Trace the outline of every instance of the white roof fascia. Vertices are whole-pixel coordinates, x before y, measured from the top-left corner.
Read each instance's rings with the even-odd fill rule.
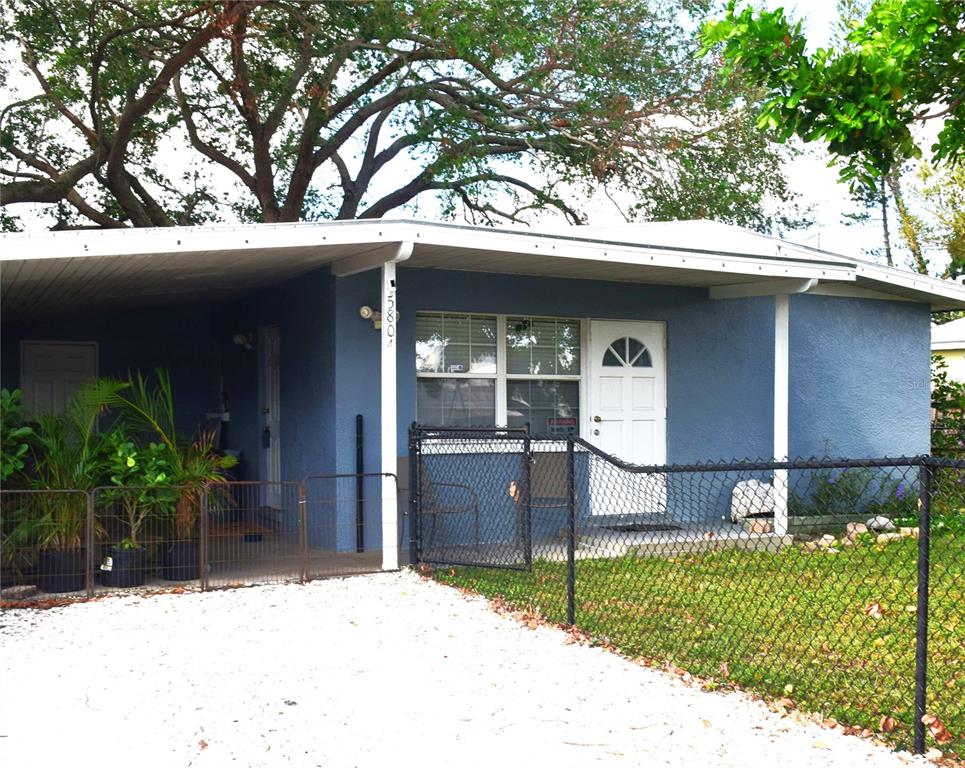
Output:
[[[965,286],[952,280],[944,280],[904,270],[877,265],[866,262],[856,262],[855,267],[858,280],[866,280],[924,294],[941,299],[947,299],[950,304],[949,308],[957,308],[965,303]],[[933,301],[935,305],[945,306],[947,302]]]
[[[769,277],[806,278],[852,282],[856,279],[853,264],[840,260],[753,255],[594,240],[571,236],[560,236],[429,222],[369,220],[337,222],[129,229],[5,235],[0,238],[0,261],[58,258],[190,253],[204,251],[263,250],[331,245],[369,245],[376,247],[384,243],[407,241],[457,249],[548,255],[558,258]]]
[[[698,248],[596,239],[581,235],[577,226],[570,232],[543,232],[402,219],[315,222],[105,230],[82,231],[0,234],[0,262],[25,260],[211,252],[267,250],[333,245],[357,245],[361,252],[407,241],[415,244],[417,256],[419,243],[453,249],[541,255],[559,258],[750,276],[763,280],[771,278],[819,279],[819,293],[831,283],[867,287],[893,293],[896,297],[929,304],[938,309],[965,308],[965,285],[790,244],[773,255],[749,254]],[[467,255],[455,268],[472,269],[471,256]]]

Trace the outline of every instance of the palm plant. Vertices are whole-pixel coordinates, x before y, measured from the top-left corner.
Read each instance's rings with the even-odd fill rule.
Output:
[[[81,386],[68,403],[65,413],[61,415],[45,412],[37,414],[31,448],[30,487],[41,490],[89,490],[102,483],[106,475],[106,448],[108,436],[98,430],[98,420],[105,412],[109,396],[124,386],[121,382],[97,380]],[[43,549],[81,549],[86,523],[86,505],[82,494],[50,493],[39,495],[37,512],[28,516],[18,527],[16,538],[36,545]]]
[[[139,433],[164,445],[167,451],[172,484],[179,488],[178,500],[174,507],[173,522],[177,539],[189,539],[195,535],[204,491],[207,485],[224,479],[224,472],[237,462],[233,456],[221,456],[214,451],[214,432],[201,431],[194,439],[181,438],[176,426],[173,389],[169,373],[161,369],[155,369],[153,382],[139,372],[132,374],[118,387],[111,387],[109,382],[105,382],[105,400],[118,417],[118,425],[133,434]]]

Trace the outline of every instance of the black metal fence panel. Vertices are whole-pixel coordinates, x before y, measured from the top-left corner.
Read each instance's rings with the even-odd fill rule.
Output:
[[[377,571],[381,564],[381,549],[375,547],[377,540],[371,533],[372,526],[365,526],[364,521],[381,522],[384,481],[395,483],[395,477],[376,473],[309,476],[302,483],[305,521],[305,566],[307,579],[338,575],[347,575]]]
[[[23,491],[3,491],[0,495],[0,535],[3,546],[0,550],[0,585],[8,596],[28,595],[40,590],[49,593],[70,593],[93,594],[92,543],[90,539],[88,522],[91,516],[90,497],[82,491],[62,490],[27,490]]]
[[[668,664],[722,684],[747,688],[847,725],[875,732],[899,746],[923,750],[928,746],[961,756],[965,747],[965,628],[962,608],[965,561],[965,462],[920,457],[851,460],[743,461],[724,464],[653,467],[628,466],[583,441],[479,431],[458,434],[416,429],[412,453],[437,483],[457,481],[475,504],[480,526],[465,523],[465,512],[426,498],[426,480],[416,502],[422,561],[434,566],[437,579],[496,597],[555,622],[576,625],[598,641],[654,664]],[[448,514],[462,523],[450,526],[443,548],[430,541],[429,525]],[[457,472],[443,473],[440,456]]]
[[[358,475],[314,475],[301,482],[227,482],[203,486],[102,487],[89,490],[0,490],[0,596],[5,607],[68,601],[126,590],[212,589],[273,582],[298,581],[379,571],[383,562],[380,542],[383,484],[396,482],[393,475],[366,474]],[[360,548],[359,524],[376,534]]]
[[[204,585],[212,588],[242,585],[254,581],[262,582],[271,581],[282,582],[302,580],[304,550],[300,483],[292,482],[228,482],[210,486],[207,496],[207,520]]]

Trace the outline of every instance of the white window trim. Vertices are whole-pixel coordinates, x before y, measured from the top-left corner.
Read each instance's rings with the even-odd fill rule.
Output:
[[[496,373],[466,372],[458,373],[436,372],[416,372],[417,379],[479,379],[495,381],[495,426],[505,426],[508,418],[507,385],[509,380],[545,380],[574,381],[579,383],[579,398],[581,415],[583,411],[587,391],[586,374],[587,370],[586,347],[588,340],[589,318],[569,316],[537,315],[522,313],[499,313],[435,310],[417,311],[417,315],[432,316],[458,315],[468,317],[496,317]],[[506,333],[508,317],[521,317],[529,319],[560,320],[567,320],[579,323],[580,329],[580,374],[511,374],[507,372],[508,359]],[[581,417],[577,426],[579,435],[582,436],[585,419]]]

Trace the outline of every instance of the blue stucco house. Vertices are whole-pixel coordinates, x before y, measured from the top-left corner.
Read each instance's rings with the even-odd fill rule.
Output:
[[[83,378],[161,367],[171,370],[183,427],[215,422],[222,429],[222,447],[240,452],[245,479],[299,479],[315,473],[355,473],[357,415],[363,416],[365,468],[394,473],[407,452],[407,425],[529,425],[533,433],[581,436],[631,463],[661,464],[757,457],[906,455],[928,453],[930,312],[965,308],[965,287],[706,221],[540,230],[476,227],[411,219],[318,223],[14,234],[0,236],[2,296],[2,385],[22,388],[27,409],[58,408]],[[396,567],[398,551],[395,487],[385,486],[380,507],[366,511],[365,544],[382,551],[383,568]],[[352,525],[347,524],[336,545],[352,547]]]

